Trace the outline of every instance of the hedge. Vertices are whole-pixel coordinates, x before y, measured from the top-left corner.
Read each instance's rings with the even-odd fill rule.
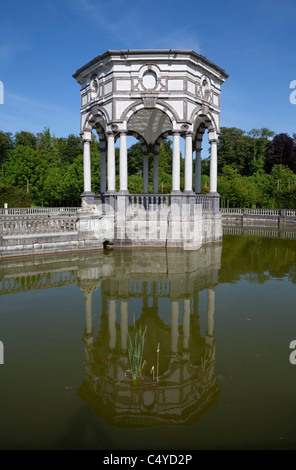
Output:
[[[8,208],[16,208],[31,207],[32,198],[30,194],[25,191],[27,190],[22,189],[12,186],[7,186],[0,184],[0,208],[3,208],[5,203],[8,203]]]

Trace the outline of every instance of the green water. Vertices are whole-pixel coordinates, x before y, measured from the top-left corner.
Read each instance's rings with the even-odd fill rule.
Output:
[[[291,340],[296,339],[296,240],[225,235],[222,245],[207,246],[196,252],[132,249],[9,259],[0,262],[0,337],[4,350],[4,364],[0,364],[0,449],[220,449],[275,449],[296,448],[296,399],[296,367],[289,362]],[[146,329],[143,358],[145,362],[136,385],[131,378],[128,356],[128,335],[141,326]]]

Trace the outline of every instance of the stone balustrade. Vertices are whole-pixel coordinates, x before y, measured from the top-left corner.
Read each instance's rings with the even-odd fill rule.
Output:
[[[73,232],[77,230],[76,223],[76,217],[66,216],[68,217],[58,216],[32,215],[7,215],[3,216],[0,216],[0,236],[32,234],[39,234],[63,232]]]

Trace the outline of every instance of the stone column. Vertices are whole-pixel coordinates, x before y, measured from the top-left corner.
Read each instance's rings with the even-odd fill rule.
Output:
[[[115,349],[116,345],[116,299],[109,299],[109,309],[108,316],[109,336],[109,345],[110,349]]]
[[[218,140],[214,139],[210,141],[211,146],[210,167],[210,193],[217,193],[217,146]]]
[[[153,167],[153,192],[154,194],[158,194],[159,174],[159,168],[158,153],[156,153],[154,154]]]
[[[187,193],[193,193],[192,189],[193,169],[193,160],[192,155],[193,157],[192,146],[192,134],[193,133],[190,132],[186,133],[185,142],[185,183],[184,192]]]
[[[172,173],[172,193],[180,193],[180,133],[178,132],[174,132],[173,135],[173,152]]]
[[[115,145],[114,134],[110,132],[109,134],[108,132],[108,193],[113,193],[116,191],[115,182],[115,176],[116,171],[115,162]]]
[[[198,141],[196,147],[196,152],[195,171],[195,192],[196,194],[200,194],[201,192],[201,156],[202,146],[201,148],[202,142],[200,141]]]
[[[83,288],[83,293],[85,301],[85,311],[86,321],[85,334],[89,336],[93,334],[92,314],[92,299],[93,293],[91,289],[89,289],[85,288],[84,290]]]
[[[128,193],[128,171],[127,152],[127,136],[126,132],[121,132],[120,135],[120,193]]]
[[[120,321],[121,337],[121,347],[123,351],[127,351],[127,346],[128,326],[128,300],[120,300],[120,313],[121,317]]]
[[[143,156],[143,192],[144,194],[148,194],[149,192],[149,157],[147,152],[145,152]]]
[[[207,316],[207,335],[211,337],[214,335],[214,322],[215,302],[215,289],[209,287],[208,292],[208,297]]]
[[[171,299],[171,352],[173,353],[177,353],[178,351],[179,326],[179,301],[177,300]]]
[[[92,195],[91,188],[91,163],[90,146],[91,140],[86,138],[83,142],[84,149],[83,152],[83,158],[84,178],[84,191],[83,195]]]
[[[189,350],[190,327],[190,320],[191,302],[190,298],[187,298],[183,299],[183,346],[185,350]]]
[[[100,186],[100,190],[101,194],[104,194],[106,191],[106,145],[100,147],[101,157],[101,167],[100,182],[101,180]]]

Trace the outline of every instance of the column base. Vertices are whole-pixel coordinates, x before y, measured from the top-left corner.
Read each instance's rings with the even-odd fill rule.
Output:
[[[85,191],[79,196],[82,197],[93,197],[94,195],[94,193],[90,191]]]
[[[115,190],[108,190],[103,194],[108,195],[116,195],[117,193],[117,191]]]
[[[185,190],[184,189],[183,194],[188,195],[193,195],[196,194],[192,191],[194,190]]]
[[[128,190],[120,190],[116,193],[119,195],[129,195],[130,194]]]
[[[172,190],[171,193],[171,195],[182,195],[182,191],[180,190]]]

